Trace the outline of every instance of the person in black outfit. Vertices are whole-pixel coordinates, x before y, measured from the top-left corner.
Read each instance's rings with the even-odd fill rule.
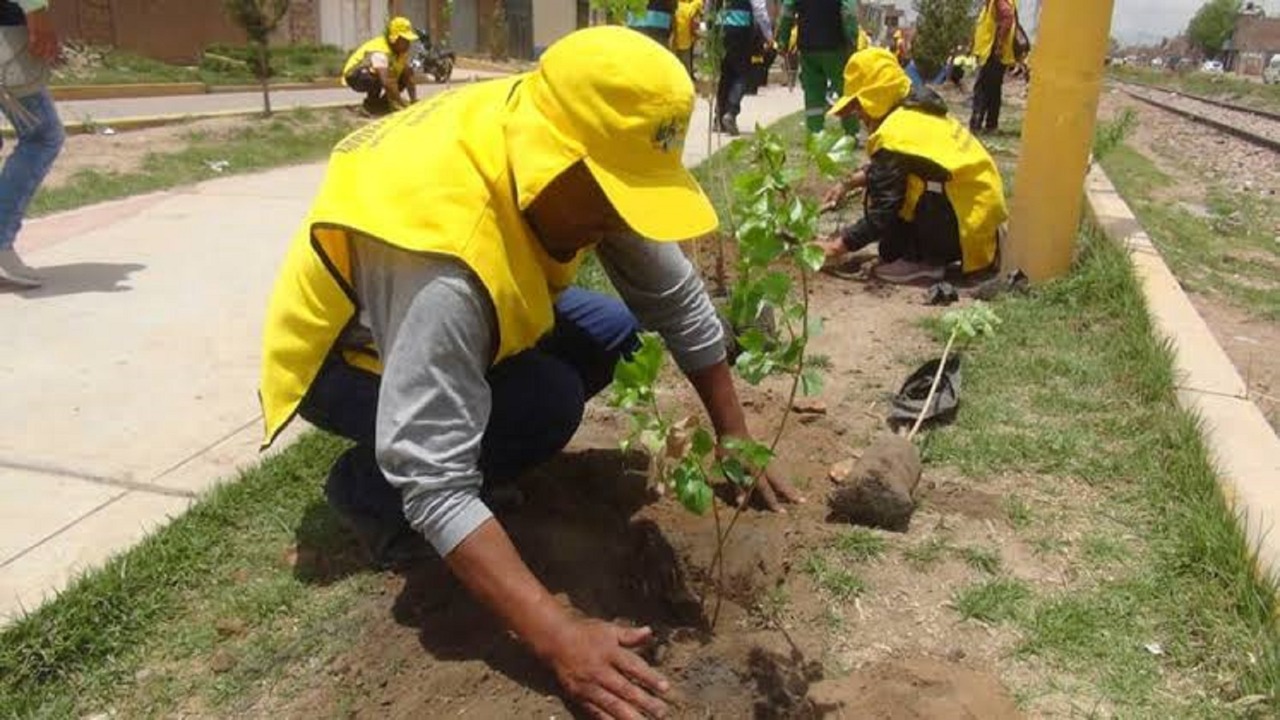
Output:
[[[724,55],[722,60],[715,109],[716,126],[712,129],[732,135],[738,135],[737,117],[741,110],[741,102],[748,89],[749,76],[752,70],[751,56],[760,51],[761,37],[766,39],[766,49],[772,49],[772,24],[764,0],[726,0],[718,17],[723,36]]]

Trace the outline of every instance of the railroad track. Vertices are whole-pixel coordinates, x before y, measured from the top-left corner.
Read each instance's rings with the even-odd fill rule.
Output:
[[[1280,114],[1259,109],[1246,107],[1162,88],[1131,83],[1121,83],[1121,89],[1130,96],[1140,101],[1233,136],[1280,154]]]

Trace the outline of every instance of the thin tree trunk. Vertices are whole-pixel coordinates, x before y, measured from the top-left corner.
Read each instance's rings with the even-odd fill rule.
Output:
[[[261,79],[264,107],[264,115],[268,117],[272,115],[272,110],[270,100],[269,87],[270,75],[268,63],[269,59],[268,49],[266,43],[259,44],[259,70]]]

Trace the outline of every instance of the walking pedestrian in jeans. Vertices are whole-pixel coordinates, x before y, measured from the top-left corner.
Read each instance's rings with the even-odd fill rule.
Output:
[[[722,27],[724,52],[716,98],[714,130],[735,136],[739,134],[737,118],[740,113],[742,99],[747,92],[748,78],[751,72],[751,56],[760,50],[754,33],[758,32],[772,48],[773,28],[765,0],[726,0],[717,19]]]
[[[0,0],[0,84],[0,110],[17,133],[18,143],[0,170],[0,284],[25,288],[40,287],[41,281],[16,253],[14,245],[29,203],[58,155],[64,140],[63,127],[47,85],[49,64],[58,56],[58,43],[45,0]]]

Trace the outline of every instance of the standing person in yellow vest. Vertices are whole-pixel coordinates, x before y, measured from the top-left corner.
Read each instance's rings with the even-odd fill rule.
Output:
[[[996,261],[997,235],[1008,216],[1001,177],[991,156],[960,122],[948,115],[945,102],[930,89],[914,86],[893,54],[880,48],[856,52],[846,65],[843,97],[832,107],[832,115],[857,114],[867,126],[869,165],[832,190],[829,201],[857,188],[864,188],[864,218],[821,243],[830,259],[878,241],[881,264],[874,269],[875,276],[892,283],[942,280],[950,264],[959,262],[965,274],[986,269]]]
[[[343,82],[354,91],[367,94],[362,107],[368,115],[379,116],[400,109],[417,100],[417,92],[412,69],[409,65],[409,51],[412,43],[420,38],[407,18],[400,17],[390,19],[385,33],[366,42],[350,55],[343,69]],[[402,90],[408,93],[408,103],[401,95]]]
[[[312,211],[289,248],[266,315],[260,395],[269,443],[295,415],[354,441],[329,472],[325,497],[384,566],[395,566],[435,550],[462,585],[554,672],[570,697],[598,716],[661,716],[669,683],[632,651],[650,639],[650,631],[578,616],[560,603],[528,568],[490,507],[493,489],[560,451],[578,428],[586,400],[609,384],[617,360],[635,349],[640,325],[659,333],[702,400],[719,439],[749,436],[725,354],[722,329],[700,278],[676,242],[708,234],[719,224],[713,207],[681,160],[695,99],[689,76],[668,49],[629,29],[605,25],[572,33],[550,46],[533,72],[448,92],[357,131],[337,145]],[[594,250],[622,300],[571,287],[582,253]],[[801,498],[770,469],[755,492],[769,509]]]
[[[691,79],[695,78],[695,74],[693,62],[695,45],[698,38],[698,28],[703,8],[703,0],[679,0],[675,15],[674,29],[671,39],[672,49],[685,67]]]
[[[1017,27],[1016,16],[1017,5],[1015,0],[986,0],[976,24],[973,51],[977,58],[979,69],[974,88],[973,106],[969,126],[972,133],[993,133],[998,130],[1002,103],[1002,91],[1006,69],[1016,63],[1014,44]]]

